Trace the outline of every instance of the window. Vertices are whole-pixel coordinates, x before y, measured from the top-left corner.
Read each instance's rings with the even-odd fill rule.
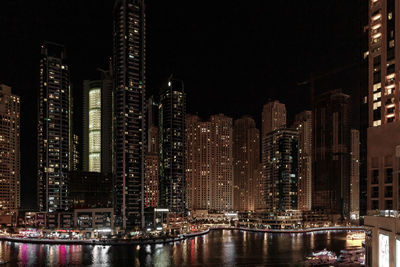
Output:
[[[379,182],[379,170],[373,170],[372,173],[372,179],[371,184],[378,184]]]
[[[374,186],[374,187],[371,188],[371,197],[374,198],[378,198],[379,196],[379,187]]]
[[[393,197],[393,190],[392,186],[386,186],[385,189],[385,195],[384,193],[385,198],[389,198]]]
[[[379,209],[379,204],[378,200],[373,200],[372,203],[372,209],[375,210]]]

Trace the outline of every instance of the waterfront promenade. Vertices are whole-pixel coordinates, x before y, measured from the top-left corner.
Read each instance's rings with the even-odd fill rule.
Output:
[[[296,233],[321,232],[332,231],[364,231],[364,227],[354,226],[341,226],[323,227],[300,229],[260,229],[229,226],[215,226],[203,231],[189,233],[181,235],[177,237],[156,238],[148,239],[98,239],[56,239],[34,238],[25,238],[2,235],[0,236],[0,240],[25,243],[48,244],[69,244],[92,245],[136,245],[157,244],[161,244],[181,241],[188,238],[204,235],[213,230],[232,230],[247,231],[251,232],[291,234]]]

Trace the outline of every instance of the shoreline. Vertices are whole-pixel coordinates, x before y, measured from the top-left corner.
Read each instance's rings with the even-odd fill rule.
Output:
[[[365,228],[361,226],[340,226],[322,227],[299,229],[258,229],[254,228],[238,227],[226,227],[222,226],[220,227],[211,227],[210,229],[215,230],[236,230],[252,232],[271,233],[281,233],[285,234],[298,233],[307,233],[311,232],[328,231],[365,231]]]
[[[0,241],[6,241],[20,243],[47,244],[56,245],[101,245],[105,246],[136,245],[161,244],[172,243],[207,234],[212,230],[236,230],[250,232],[269,233],[292,234],[326,231],[364,231],[365,227],[357,226],[349,227],[345,226],[309,228],[305,229],[257,229],[241,227],[218,226],[216,227],[212,227],[204,231],[192,233],[184,234],[180,237],[172,238],[165,238],[138,240],[131,240],[125,241],[120,239],[114,240],[98,240],[94,239],[88,240],[50,239],[23,238],[3,236],[0,236]]]

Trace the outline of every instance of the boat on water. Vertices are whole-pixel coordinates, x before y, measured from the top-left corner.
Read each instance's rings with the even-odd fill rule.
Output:
[[[335,253],[326,249],[323,250],[315,252],[313,252],[310,256],[306,257],[306,259],[305,264],[308,266],[318,266],[335,264],[337,257]]]
[[[346,240],[365,240],[365,232],[351,232],[349,233],[348,233],[346,238],[348,239]]]
[[[340,256],[338,257],[337,262],[340,266],[353,265],[357,264],[358,265],[365,265],[365,250],[366,249],[363,248],[359,249],[349,249],[341,250],[340,252]]]

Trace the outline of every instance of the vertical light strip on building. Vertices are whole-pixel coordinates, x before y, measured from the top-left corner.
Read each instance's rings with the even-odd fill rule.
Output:
[[[101,172],[101,88],[92,88],[89,92],[89,172]]]

